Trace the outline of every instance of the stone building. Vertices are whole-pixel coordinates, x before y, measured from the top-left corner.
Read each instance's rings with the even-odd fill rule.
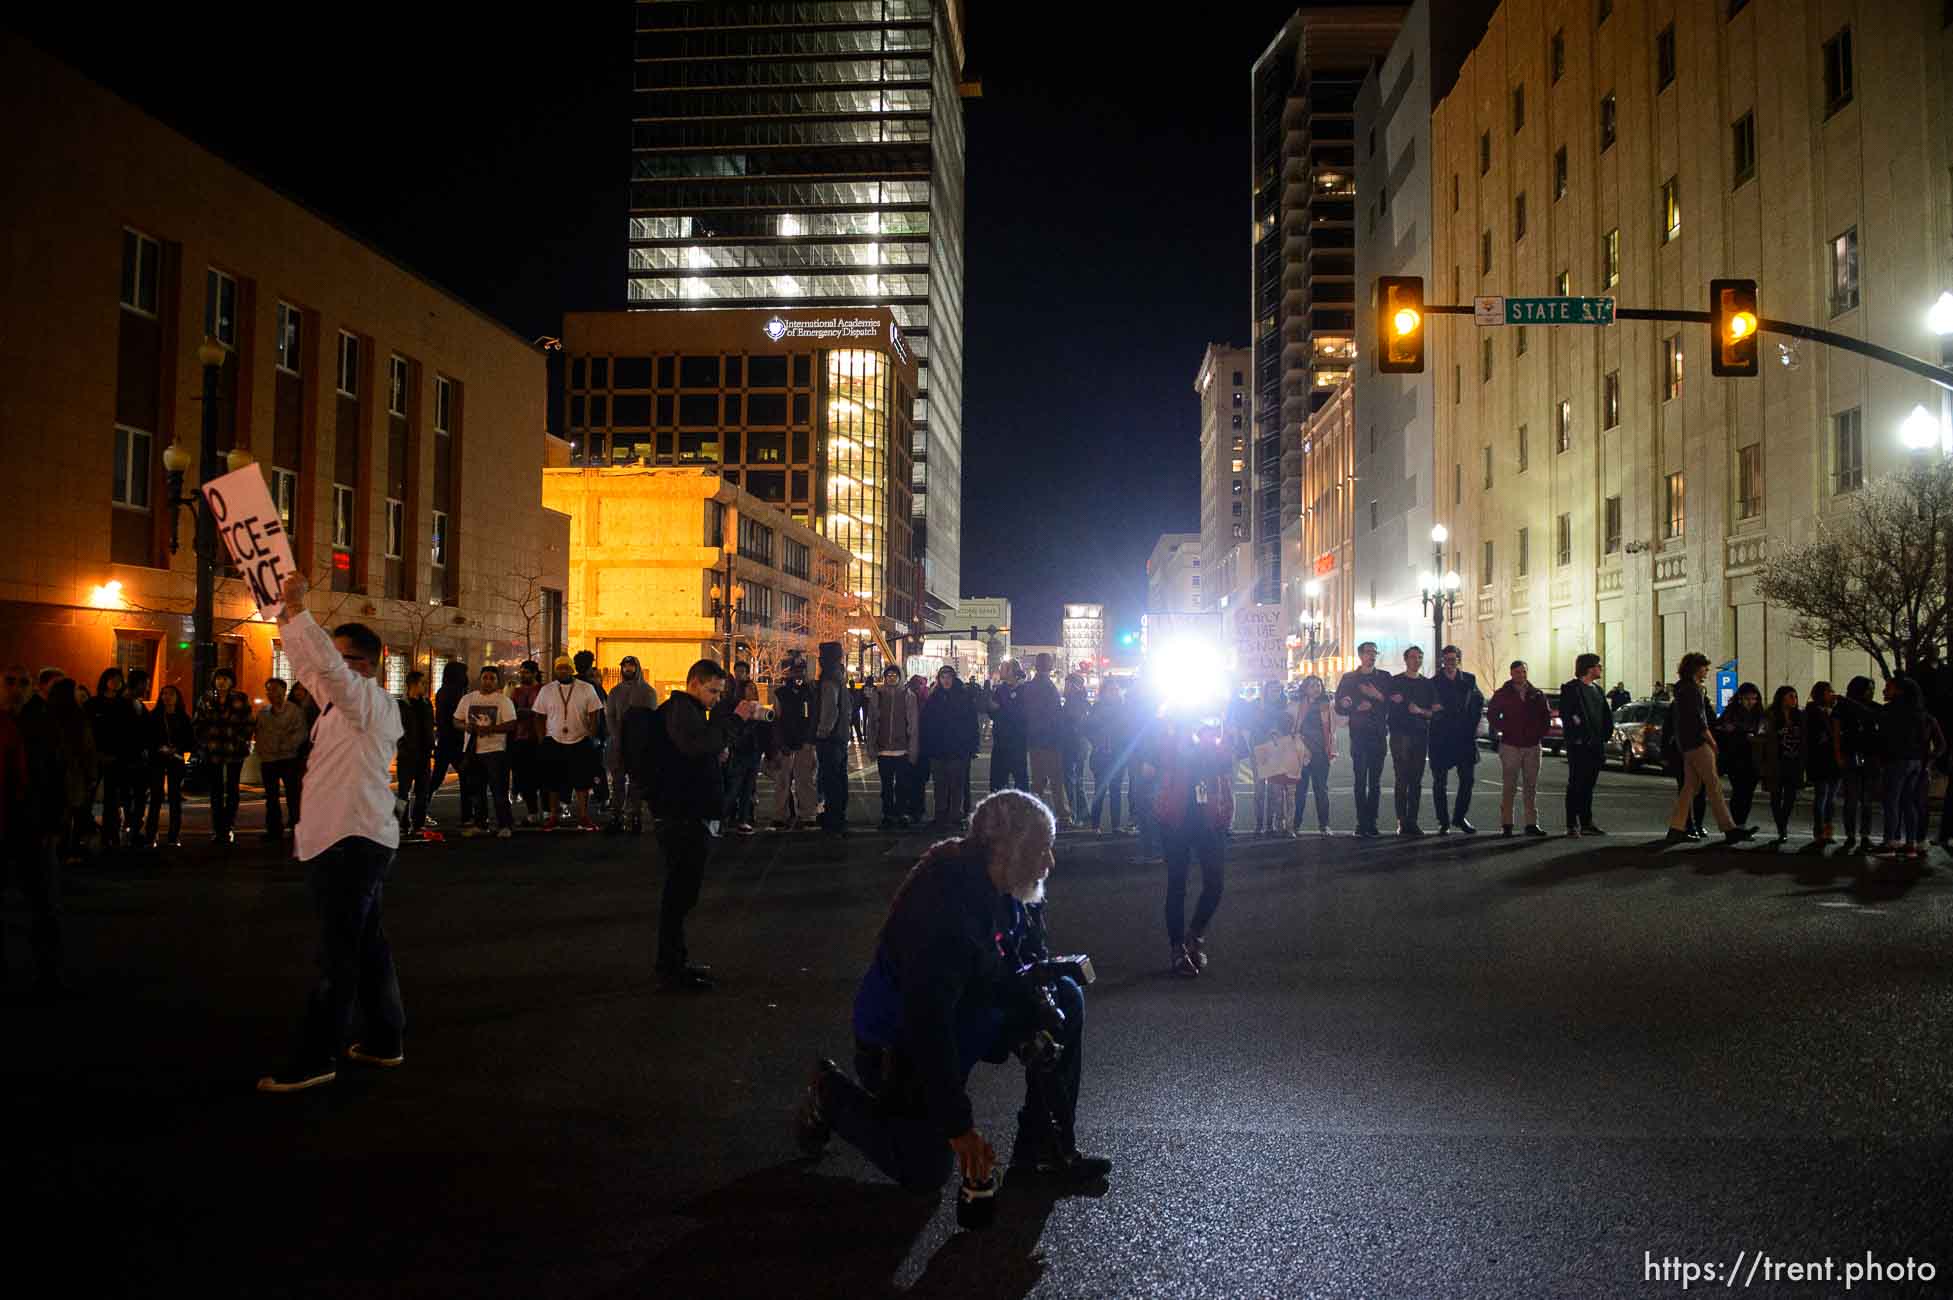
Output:
[[[1167,533],[1158,538],[1147,563],[1148,594],[1146,612],[1171,613],[1198,612],[1204,608],[1202,599],[1201,534]]]
[[[1199,405],[1200,499],[1200,556],[1205,608],[1221,611],[1225,622],[1228,610],[1253,602],[1252,502],[1254,497],[1249,447],[1251,420],[1249,376],[1252,370],[1252,353],[1246,348],[1214,343],[1207,347],[1193,384]]]
[[[1949,34],[1939,5],[1506,0],[1433,115],[1432,302],[1470,303],[1474,295],[1608,295],[1624,307],[1706,310],[1712,277],[1754,277],[1763,316],[1816,324],[1918,355],[1937,355],[1924,315],[1953,276],[1953,194],[1949,194]],[[1928,383],[1847,352],[1763,336],[1759,378],[1713,378],[1704,325],[1627,321],[1605,327],[1479,328],[1459,316],[1430,319],[1428,352],[1435,381],[1437,515],[1450,525],[1469,610],[1454,638],[1479,665],[1530,659],[1536,680],[1564,680],[1577,654],[1592,649],[1638,694],[1671,677],[1682,653],[1697,649],[1764,686],[1843,680],[1868,667],[1863,654],[1826,651],[1790,637],[1790,617],[1756,594],[1757,565],[1773,546],[1803,541],[1906,455],[1896,429],[1915,403],[1941,409]]]
[[[1290,638],[1290,670],[1297,675],[1318,674],[1332,685],[1335,675],[1354,665],[1356,607],[1368,593],[1361,590],[1364,576],[1353,571],[1355,527],[1369,524],[1373,516],[1363,488],[1355,476],[1355,408],[1352,382],[1345,376],[1303,427],[1300,436],[1303,504],[1295,521],[1283,532],[1285,579],[1281,586],[1281,623]]]
[[[174,441],[190,455],[186,493],[194,494],[202,423],[200,344],[219,344],[217,448],[261,465],[322,618],[369,622],[389,641],[388,681],[396,690],[409,664],[544,657],[561,644],[568,523],[542,507],[531,473],[544,459],[544,361],[521,337],[16,37],[0,33],[0,110],[10,126],[0,193],[8,233],[0,248],[7,346],[0,353],[0,437],[12,463],[0,499],[11,532],[8,563],[0,567],[0,659],[60,666],[89,682],[107,664],[146,669],[189,690],[194,523],[185,510],[175,552],[164,452]],[[274,626],[258,622],[243,584],[220,573],[215,602],[218,657],[252,690],[282,665]]]

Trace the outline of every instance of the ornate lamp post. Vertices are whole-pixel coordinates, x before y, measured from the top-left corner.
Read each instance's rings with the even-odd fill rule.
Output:
[[[744,586],[733,582],[733,555],[728,551],[724,584],[714,582],[710,588],[713,618],[724,620],[725,649],[724,665],[728,672],[732,669],[735,631],[738,611],[744,600]]]
[[[1434,570],[1421,576],[1422,608],[1432,618],[1433,640],[1429,660],[1435,662],[1444,643],[1444,626],[1447,620],[1455,616],[1455,607],[1461,580],[1456,571],[1445,569],[1443,547],[1448,538],[1448,530],[1441,524],[1432,527],[1431,536],[1434,548]]]
[[[189,508],[196,517],[196,532],[193,549],[196,562],[196,581],[193,611],[193,699],[202,697],[217,662],[214,629],[214,590],[220,553],[214,523],[201,501],[201,492],[185,493],[184,480],[192,458],[178,440],[163,451],[170,516],[170,549],[173,555],[179,548],[179,509]],[[207,336],[196,353],[203,373],[201,423],[198,468],[200,486],[222,474],[217,449],[218,383],[228,350]],[[251,451],[240,446],[229,452],[224,463],[233,472],[255,462]]]

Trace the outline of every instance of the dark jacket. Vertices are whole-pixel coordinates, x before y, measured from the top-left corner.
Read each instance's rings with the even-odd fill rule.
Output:
[[[1760,760],[1761,783],[1765,789],[1774,792],[1785,782],[1792,788],[1801,788],[1804,784],[1807,736],[1804,712],[1794,711],[1787,722],[1780,722],[1777,709],[1766,709],[1761,731]]]
[[[1326,764],[1337,751],[1335,740],[1336,718],[1333,700],[1325,694],[1311,703],[1298,703],[1295,733],[1308,748],[1310,764]]]
[[[1924,710],[1916,696],[1904,696],[1883,706],[1880,718],[1879,733],[1882,757],[1886,761],[1924,760],[1928,755],[1928,744]]]
[[[811,743],[813,738],[815,697],[813,688],[804,681],[788,681],[779,686],[774,692],[774,730],[772,745],[778,751],[793,751]]]
[[[1025,742],[1031,749],[1059,749],[1063,742],[1063,703],[1057,684],[1047,675],[1035,675],[1022,688]]]
[[[1718,769],[1729,776],[1756,779],[1760,770],[1760,737],[1763,721],[1761,708],[1751,711],[1733,700],[1713,726],[1718,746]]]
[[[434,696],[434,708],[436,744],[440,750],[458,755],[464,750],[466,736],[452,721],[461,699],[471,690],[464,671],[458,679],[444,675],[444,682]]]
[[[1812,784],[1835,781],[1843,776],[1840,728],[1834,711],[1812,702],[1804,710],[1805,771]]]
[[[1529,682],[1522,691],[1514,681],[1508,680],[1493,695],[1486,708],[1486,715],[1502,746],[1509,745],[1519,749],[1539,746],[1550,729],[1551,709],[1545,694]]]
[[[1431,720],[1431,709],[1436,700],[1431,678],[1421,676],[1412,677],[1407,674],[1396,674],[1389,679],[1388,690],[1389,699],[1388,728],[1390,734],[1402,736],[1428,736]]]
[[[1877,763],[1881,755],[1881,743],[1879,737],[1880,706],[1872,702],[1840,697],[1835,709],[1840,735],[1840,745],[1846,769],[1854,769]]]
[[[757,719],[741,720],[732,711],[742,700],[751,699],[758,704],[758,685],[749,678],[742,683],[737,677],[728,678],[721,702],[726,714],[725,723],[730,741],[729,747],[734,756],[745,758],[756,758],[762,751],[762,723]]]
[[[125,693],[117,696],[98,695],[91,697],[84,706],[99,759],[104,767],[129,763],[139,759],[144,744],[139,715],[133,700]]]
[[[1025,686],[999,683],[990,691],[987,701],[981,707],[993,715],[992,738],[993,754],[1011,754],[1025,750],[1028,746],[1028,721],[1026,715]]]
[[[195,735],[193,723],[187,711],[173,710],[167,712],[157,705],[144,712],[143,721],[146,729],[145,748],[154,758],[166,757],[164,750],[174,751],[173,756],[179,759],[187,757],[195,748]]]
[[[1069,687],[1064,692],[1061,724],[1062,748],[1066,762],[1083,760],[1086,755],[1088,740],[1087,730],[1092,704],[1089,695],[1081,684],[1075,688]]]
[[[859,984],[852,1018],[859,1041],[891,1049],[893,1059],[880,1101],[892,1114],[926,1119],[944,1139],[962,1135],[973,1127],[973,1109],[965,1087],[967,1049],[986,1051],[995,1044],[962,1042],[972,1024],[988,1027],[999,1009],[1021,1009],[1029,992],[1013,975],[1020,965],[1045,956],[1041,907],[1026,907],[998,890],[990,879],[984,859],[959,839],[935,846],[911,870],[896,893],[870,965]]]
[[[980,746],[977,689],[959,680],[950,688],[937,687],[931,691],[923,705],[919,722],[920,754],[926,758],[967,759],[974,757]]]
[[[1370,674],[1354,671],[1343,674],[1335,690],[1335,709],[1337,714],[1347,719],[1353,740],[1358,736],[1381,739],[1386,729],[1392,677],[1380,669]],[[1374,696],[1364,693],[1362,689],[1366,684],[1378,693]]]
[[[652,794],[656,816],[682,820],[707,821],[721,817],[725,798],[719,755],[728,745],[724,724],[711,721],[704,706],[684,690],[673,690],[653,716],[648,742],[653,758]]]
[[[403,759],[426,761],[434,753],[435,737],[434,711],[432,703],[424,697],[419,699],[404,698],[399,701],[402,729],[402,734],[396,748],[397,754]]]
[[[843,744],[849,738],[854,710],[853,697],[846,681],[838,669],[824,669],[814,688],[814,722],[812,735],[815,742],[822,745]]]
[[[1442,670],[1432,680],[1435,700],[1443,708],[1432,720],[1430,726],[1429,757],[1434,765],[1448,767],[1475,762],[1477,757],[1476,731],[1485,707],[1485,699],[1473,674],[1461,670],[1455,679],[1448,678]]]
[[[1712,740],[1712,722],[1707,694],[1694,681],[1679,681],[1673,685],[1673,695],[1667,730],[1674,739],[1673,748],[1684,754]]]
[[[1132,739],[1132,704],[1122,696],[1116,700],[1103,694],[1092,705],[1084,721],[1083,730],[1092,747],[1091,759],[1095,770],[1111,772],[1115,764],[1123,761]]]
[[[1561,689],[1559,710],[1566,744],[1570,747],[1581,747],[1591,752],[1600,752],[1612,735],[1614,709],[1597,685],[1574,678],[1564,683]]]

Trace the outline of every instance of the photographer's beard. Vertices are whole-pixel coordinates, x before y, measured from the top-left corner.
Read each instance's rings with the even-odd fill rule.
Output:
[[[1042,852],[1019,861],[1005,863],[1001,890],[1022,904],[1031,905],[1042,903],[1045,898],[1044,880],[1047,873],[1046,861],[1049,855],[1049,845]]]

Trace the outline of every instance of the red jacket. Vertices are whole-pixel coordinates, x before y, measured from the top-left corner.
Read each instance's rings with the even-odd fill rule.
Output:
[[[1232,749],[1220,728],[1204,729],[1190,736],[1175,729],[1162,733],[1152,759],[1159,772],[1154,812],[1162,825],[1176,829],[1187,823],[1189,812],[1202,816],[1210,828],[1230,827],[1234,815],[1233,782],[1235,764]],[[1195,802],[1195,784],[1205,781],[1206,802]]]
[[[1551,711],[1546,695],[1538,688],[1528,683],[1523,692],[1509,679],[1493,696],[1486,709],[1486,715],[1501,744],[1522,748],[1534,747],[1541,744],[1550,727]]]

